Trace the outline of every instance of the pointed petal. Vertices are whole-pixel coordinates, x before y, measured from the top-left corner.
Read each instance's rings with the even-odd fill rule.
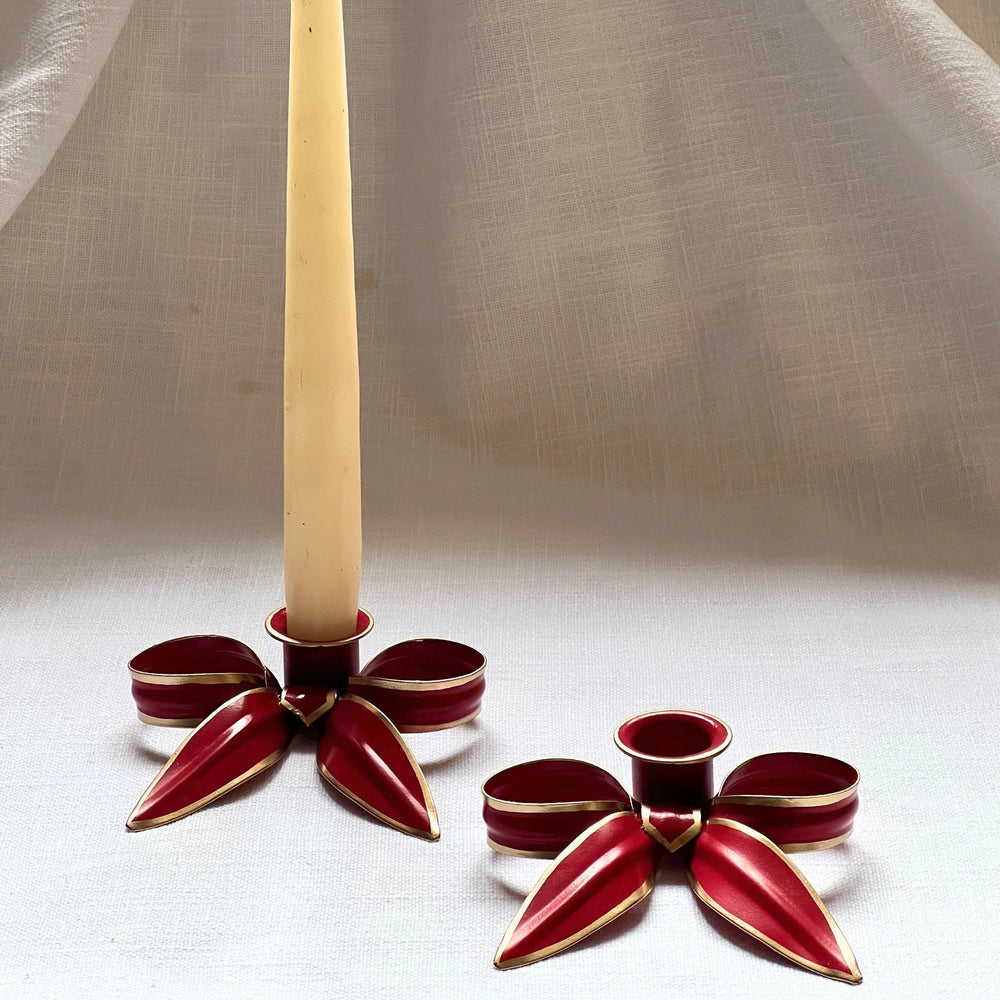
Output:
[[[729,819],[713,819],[708,821],[695,844],[689,874],[692,887],[701,900],[736,926],[792,961],[818,974],[850,982],[860,982],[861,975],[851,948],[827,909],[803,875],[773,842],[750,828]]]
[[[133,694],[141,721],[151,724],[169,726],[193,726],[238,693],[262,686],[276,686],[276,682],[252,650],[236,640],[216,635],[200,635],[180,638],[157,644],[135,656],[129,665]]]
[[[711,807],[712,817],[728,818],[756,829],[788,852],[824,849],[842,843],[850,836],[858,806],[858,772],[850,765],[838,759],[817,754],[786,752],[762,755],[746,761],[729,776]]]
[[[323,777],[368,812],[389,825],[408,833],[431,840],[440,838],[436,810],[422,771],[398,731],[382,712],[362,698],[348,693],[339,699],[333,711],[326,715],[317,753],[318,768]]]
[[[485,687],[485,657],[470,646],[449,640],[428,638],[409,640],[389,647],[367,664],[361,675],[349,679],[349,690],[375,705],[389,717],[401,733],[446,729],[470,721],[479,714]]]
[[[258,688],[238,695],[219,708],[185,739],[140,799],[127,822],[128,829],[140,830],[169,823],[201,808],[277,762],[290,744],[297,725],[294,718],[279,705],[277,691],[272,688]]]
[[[538,961],[568,948],[613,920],[643,898],[651,890],[661,849],[643,830],[638,816],[633,811],[623,811],[603,818],[574,840],[549,868],[532,890],[504,935],[494,960],[498,968],[510,968]]]
[[[602,817],[631,808],[631,802],[627,793],[611,774],[601,768],[583,761],[567,759],[543,759],[518,764],[492,775],[482,786],[484,801],[483,816],[487,826],[489,846],[497,852],[522,856],[553,858],[578,836]]]

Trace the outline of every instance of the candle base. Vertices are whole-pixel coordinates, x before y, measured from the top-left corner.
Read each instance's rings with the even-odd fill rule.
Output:
[[[789,851],[820,850],[842,842],[851,832],[857,805],[858,771],[843,761],[815,754],[785,752],[754,757],[732,772],[718,795],[713,795],[712,761],[731,741],[730,727],[713,716],[683,709],[638,714],[620,725],[614,736],[619,747],[633,759],[633,797],[609,773],[583,761],[557,758],[532,761],[510,767],[488,778],[482,788],[488,844],[499,853],[555,859],[521,906],[500,943],[493,962],[502,969],[528,964],[559,953],[618,917],[653,889],[658,862],[669,854],[687,869],[688,880],[697,898],[740,929],[811,972],[842,981],[860,983],[861,974],[851,948],[813,888],[786,856]]]
[[[356,635],[329,643],[301,642],[288,636],[284,608],[269,615],[265,629],[283,644],[285,675],[284,688],[246,645],[222,636],[193,636],[162,643],[139,654],[129,666],[139,719],[152,724],[197,727],[181,744],[140,799],[126,823],[130,830],[141,830],[178,820],[210,803],[279,761],[297,733],[306,727],[317,735],[317,765],[323,779],[379,820],[406,833],[433,840],[440,837],[436,810],[424,775],[401,734],[447,728],[469,722],[479,713],[485,686],[485,658],[470,646],[444,639],[415,639],[391,646],[359,673],[359,640],[372,629],[372,615],[359,609]]]
[[[342,639],[325,642],[303,641],[292,638],[287,632],[287,613],[285,608],[279,608],[268,616],[265,622],[266,632],[283,644],[285,687],[308,687],[313,686],[343,690],[351,676],[359,673],[359,643],[373,628],[373,618],[366,610],[358,608],[355,634]]]

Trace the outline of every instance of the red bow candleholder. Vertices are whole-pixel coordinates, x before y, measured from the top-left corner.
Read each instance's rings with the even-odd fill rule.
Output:
[[[369,613],[358,610],[356,634],[334,643],[299,642],[286,634],[285,608],[268,616],[266,630],[283,644],[285,684],[282,688],[249,647],[233,639],[211,635],[179,638],[153,646],[132,659],[129,669],[140,720],[166,726],[197,726],[174,753],[139,800],[126,825],[135,831],[169,823],[202,808],[279,761],[300,728],[317,733],[317,766],[324,779],[379,820],[406,833],[432,840],[439,839],[438,817],[426,780],[401,734],[446,729],[472,720],[479,712],[485,687],[485,659],[479,652],[461,643],[440,639],[413,639],[387,648],[359,671],[359,641],[373,626]]]
[[[664,710],[637,715],[618,726],[615,743],[632,758],[633,797],[607,771],[586,762],[566,759],[535,760],[503,770],[483,783],[484,813],[490,847],[499,853],[556,859],[530,892],[504,935],[494,961],[500,969],[536,962],[568,948],[622,914],[651,891],[658,862],[668,854],[685,864],[690,885],[700,900],[736,926],[807,970],[855,984],[862,978],[850,946],[818,895],[786,854],[833,847],[849,837],[857,807],[858,771],[841,760],[809,753],[772,753],[753,758],[736,769],[713,798],[713,759],[729,745],[732,733],[726,724],[710,715],[686,710]]]

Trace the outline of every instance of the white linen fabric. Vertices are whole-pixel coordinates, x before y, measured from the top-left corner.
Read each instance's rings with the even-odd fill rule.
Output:
[[[364,600],[377,620],[362,657],[414,633],[473,643],[491,662],[484,716],[470,728],[415,739],[442,817],[443,839],[432,846],[379,827],[323,790],[305,742],[257,785],[169,828],[127,835],[123,818],[184,732],[144,728],[134,718],[124,665],[141,648],[175,635],[218,631],[254,645],[273,668],[281,660],[260,623],[280,601],[280,433],[286,13],[279,5],[223,0],[137,0],[88,98],[129,3],[7,0],[0,10],[0,223],[0,511],[8,579],[2,595],[9,694],[0,721],[0,870],[6,891],[0,993],[25,997],[513,997],[691,995],[693,982],[730,998],[823,996],[843,988],[789,966],[706,915],[668,865],[648,903],[570,952],[533,967],[499,974],[489,966],[495,944],[543,865],[486,852],[477,789],[492,771],[532,756],[577,756],[628,776],[610,736],[624,716],[676,704],[718,713],[736,732],[718,777],[751,754],[793,748],[845,757],[862,770],[862,812],[849,846],[800,860],[857,952],[869,998],[966,996],[1000,973],[994,905],[998,808],[987,769],[999,750],[996,657],[1000,420],[1000,11],[991,0],[759,0],[752,4],[666,0],[436,0],[346,5],[366,468]]]
[[[130,0],[4,0],[0,13],[0,227],[5,223],[46,167],[83,105],[132,5]]]

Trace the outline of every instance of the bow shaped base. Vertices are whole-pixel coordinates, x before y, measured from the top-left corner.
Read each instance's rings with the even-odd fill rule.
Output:
[[[800,966],[827,977],[857,984],[862,979],[854,954],[827,908],[786,853],[834,846],[849,837],[857,807],[858,773],[845,762],[812,753],[776,753],[753,758],[732,772],[718,796],[711,796],[711,759],[729,744],[730,732],[723,722],[701,713],[674,711],[641,715],[620,725],[615,739],[634,760],[634,798],[605,770],[583,761],[556,759],[532,761],[499,772],[483,783],[484,814],[490,847],[502,853],[556,858],[523,903],[499,945],[494,962],[501,969],[533,963],[567,949],[618,917],[652,890],[658,863],[669,854],[686,866],[691,887],[700,900],[736,926]]]
[[[130,830],[141,830],[178,820],[212,802],[282,759],[297,731],[308,726],[318,730],[317,767],[324,780],[381,821],[404,832],[435,841],[440,835],[437,814],[428,785],[402,734],[447,728],[467,722],[478,714],[485,686],[485,658],[469,646],[442,639],[418,639],[400,643],[379,654],[358,674],[357,642],[371,627],[371,616],[359,610],[357,635],[337,643],[299,643],[285,636],[283,609],[268,618],[268,631],[285,643],[286,686],[282,688],[252,650],[237,641],[219,636],[193,636],[161,643],[136,656],[129,667],[140,719],[151,724],[197,726],[169,759],[139,801],[126,823]]]

